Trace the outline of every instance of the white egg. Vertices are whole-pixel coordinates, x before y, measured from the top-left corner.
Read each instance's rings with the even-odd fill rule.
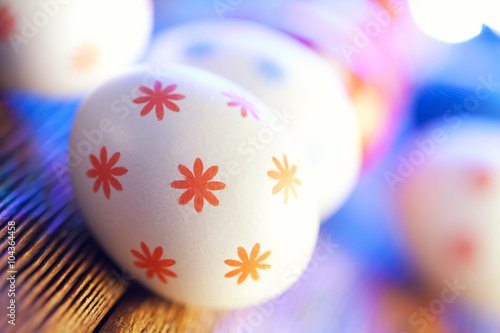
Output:
[[[396,191],[401,206],[399,211],[411,253],[426,277],[441,289],[452,284],[457,284],[458,298],[484,310],[500,313],[500,263],[498,259],[500,255],[500,243],[497,238],[500,233],[500,156],[498,149],[500,145],[500,126],[486,123],[476,123],[469,120],[455,128],[438,124],[418,136],[419,145],[415,144],[408,154],[405,176],[405,180]]]
[[[37,91],[45,94],[66,95],[79,93],[116,72],[118,68],[137,60],[141,57],[149,43],[152,27],[152,2],[148,0],[132,0],[128,1],[112,0],[48,0],[34,1],[0,0],[0,81],[2,85]]]
[[[71,136],[69,162],[77,201],[93,233],[110,256],[152,290],[170,299],[198,306],[224,309],[242,307],[265,301],[283,292],[298,279],[295,269],[308,261],[315,247],[319,226],[319,216],[304,164],[294,152],[294,145],[283,124],[265,105],[244,89],[221,77],[195,68],[171,65],[157,70],[136,69],[116,77],[97,88],[86,98],[77,114]],[[252,155],[240,149],[270,129],[269,124],[274,124],[273,138]]]
[[[184,24],[165,32],[154,41],[149,60],[152,65],[168,62],[176,62],[195,66],[206,69],[230,79],[252,92],[279,113],[284,121],[291,129],[299,143],[299,149],[312,173],[322,217],[326,218],[339,207],[350,193],[357,179],[361,161],[361,148],[359,123],[352,103],[336,72],[326,61],[309,49],[290,37],[255,24],[243,21],[212,22],[205,21]],[[254,151],[260,150],[260,143],[256,142],[253,146]],[[261,136],[260,141],[266,140],[265,136]]]

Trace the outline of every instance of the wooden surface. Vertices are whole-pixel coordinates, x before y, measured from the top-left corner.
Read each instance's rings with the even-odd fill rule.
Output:
[[[5,310],[1,314],[0,332],[210,332],[220,314],[186,308],[158,298],[133,282],[132,278],[111,263],[91,237],[73,201],[68,173],[58,178],[53,165],[64,164],[70,117],[65,117],[65,123],[59,123],[58,111],[33,118],[0,108],[0,240],[2,276],[0,280],[0,309],[6,309],[8,300],[7,265],[7,223],[14,220],[16,224],[16,297],[16,326],[8,325]]]
[[[215,323],[220,314],[215,313],[205,310],[189,308],[166,302],[159,297],[152,295],[145,297],[143,296],[148,292],[138,287],[129,289],[121,299],[106,321],[100,332],[190,332],[195,333],[207,332]]]

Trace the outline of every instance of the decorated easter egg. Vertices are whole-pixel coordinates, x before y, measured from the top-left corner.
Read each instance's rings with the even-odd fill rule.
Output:
[[[252,92],[278,113],[297,139],[299,153],[303,156],[307,165],[312,171],[313,181],[322,216],[326,217],[337,209],[344,201],[351,191],[357,179],[361,160],[361,148],[359,123],[352,103],[337,74],[331,66],[314,52],[292,38],[250,22],[240,21],[212,22],[205,21],[184,24],[167,31],[156,39],[148,60],[153,65],[168,62],[178,62],[206,69],[230,79]],[[267,136],[261,136],[260,140],[267,140]],[[260,149],[257,142],[254,147]]]
[[[79,93],[114,73],[120,67],[138,59],[148,45],[152,28],[152,4],[150,0],[132,0],[124,2],[117,0],[64,0],[28,1],[0,0],[0,83],[7,86],[32,90],[46,94],[65,95]]]
[[[255,304],[269,299],[283,292],[299,278],[290,271],[297,265],[308,261],[314,249],[318,234],[319,216],[306,166],[294,150],[295,145],[281,119],[259,100],[241,87],[219,76],[194,68],[170,65],[154,70],[139,68],[117,76],[98,87],[84,101],[77,114],[71,136],[69,163],[77,201],[94,235],[110,256],[150,289],[170,299],[202,307],[227,309]],[[269,130],[269,123],[274,125],[273,139],[262,143],[259,150],[252,143]]]
[[[445,127],[440,124],[434,124],[431,129],[421,133],[404,159],[400,159],[405,166],[400,166],[403,181],[397,185],[395,193],[399,198],[400,206],[399,210],[410,252],[426,278],[439,288],[448,288],[446,303],[452,298],[468,302],[487,311],[499,312],[500,306],[500,263],[498,259],[500,255],[500,244],[497,239],[500,232],[500,155],[497,150],[500,145],[500,128],[494,124],[470,121],[455,127]]]

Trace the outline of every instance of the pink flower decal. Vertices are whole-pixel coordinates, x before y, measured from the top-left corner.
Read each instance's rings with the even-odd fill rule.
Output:
[[[143,242],[141,242],[141,249],[143,253],[137,251],[132,249],[131,252],[139,261],[135,261],[134,264],[137,268],[146,269],[146,275],[150,280],[156,274],[161,281],[166,284],[167,282],[165,275],[176,279],[177,275],[168,269],[166,268],[176,264],[175,260],[167,259],[161,259],[163,254],[163,250],[161,246],[156,247],[152,255],[147,245]]]
[[[157,118],[160,122],[164,116],[164,105],[170,110],[174,112],[179,112],[180,108],[174,103],[170,100],[181,100],[185,98],[185,96],[180,94],[171,94],[177,87],[176,83],[168,86],[162,90],[162,84],[160,81],[156,81],[154,85],[154,90],[144,86],[140,86],[139,90],[148,96],[137,97],[133,102],[139,104],[147,103],[144,107],[141,112],[141,117],[146,115],[150,113],[153,108],[155,108]]]
[[[240,107],[242,117],[246,117],[249,111],[257,120],[259,120],[258,113],[258,111],[253,103],[250,102],[243,97],[239,96],[232,92],[228,93],[223,92],[224,95],[232,99],[231,100],[231,101],[227,103],[228,106],[233,107]]]
[[[111,191],[110,184],[115,190],[120,191],[124,190],[121,184],[114,176],[124,176],[128,171],[125,167],[114,167],[120,157],[120,152],[114,153],[108,162],[107,157],[107,152],[106,147],[102,147],[100,153],[100,160],[93,154],[90,155],[90,160],[94,168],[87,171],[87,176],[90,178],[97,178],[93,187],[93,192],[97,193],[102,184],[104,194],[109,200]]]

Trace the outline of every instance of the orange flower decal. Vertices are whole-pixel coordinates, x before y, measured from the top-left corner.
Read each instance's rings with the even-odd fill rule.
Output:
[[[102,147],[100,153],[100,162],[95,155],[91,154],[90,156],[90,160],[94,168],[87,171],[87,176],[90,178],[97,178],[94,184],[93,189],[94,193],[96,193],[102,185],[104,194],[109,200],[111,190],[110,185],[119,192],[123,190],[122,184],[114,177],[124,175],[129,171],[123,167],[114,167],[120,157],[120,153],[118,152],[111,157],[109,161],[107,159],[107,152],[106,147]]]
[[[86,44],[80,47],[76,53],[73,57],[73,68],[80,72],[87,72],[92,70],[98,63],[101,56],[101,52],[99,48],[95,45],[91,44]]]
[[[161,246],[156,247],[152,255],[151,254],[149,249],[145,243],[141,241],[141,247],[143,254],[137,251],[132,249],[131,251],[134,256],[141,261],[135,261],[134,265],[139,268],[146,269],[146,275],[150,280],[156,274],[161,281],[166,284],[168,280],[164,277],[166,276],[174,278],[178,276],[173,272],[166,268],[174,265],[177,263],[173,260],[169,259],[161,259],[163,252],[163,250]]]
[[[160,81],[156,81],[154,85],[154,91],[148,87],[142,86],[138,89],[142,92],[148,96],[139,97],[133,100],[134,103],[139,104],[147,103],[143,108],[140,115],[142,117],[150,113],[153,108],[155,108],[157,118],[160,122],[164,116],[164,105],[170,110],[174,112],[179,112],[180,108],[174,103],[170,100],[181,100],[185,98],[185,96],[180,94],[170,94],[177,88],[177,84],[173,84],[162,89],[162,84]]]
[[[261,262],[268,258],[271,254],[271,250],[266,252],[257,258],[259,254],[260,250],[260,244],[256,243],[253,248],[250,254],[250,259],[246,251],[243,247],[238,247],[238,255],[241,261],[231,260],[226,260],[224,261],[226,265],[239,268],[229,272],[224,276],[227,278],[231,278],[239,274],[241,274],[238,279],[237,283],[242,284],[250,274],[252,279],[256,281],[259,279],[259,275],[257,269],[268,269],[272,266],[268,264],[262,264]]]
[[[202,211],[205,199],[213,206],[218,206],[219,202],[215,195],[209,191],[223,190],[226,186],[223,182],[209,181],[214,178],[218,172],[218,166],[213,166],[207,169],[205,173],[203,173],[204,166],[200,158],[197,158],[194,163],[194,167],[193,168],[194,174],[186,167],[183,165],[179,165],[178,169],[182,175],[184,175],[185,179],[172,182],[170,187],[178,189],[187,189],[179,198],[179,204],[184,205],[191,201],[194,196],[194,207],[199,214]]]
[[[272,190],[272,194],[278,194],[281,190],[285,189],[284,196],[284,203],[287,204],[289,196],[290,189],[297,200],[297,194],[295,189],[294,184],[298,185],[302,185],[299,179],[295,178],[294,176],[296,172],[296,167],[294,164],[290,170],[289,167],[286,155],[284,155],[284,168],[282,165],[274,156],[273,160],[279,171],[268,171],[268,176],[279,181]]]
[[[7,41],[10,36],[14,31],[15,26],[16,22],[14,17],[10,14],[8,6],[4,6],[0,7],[0,42],[4,42]]]

